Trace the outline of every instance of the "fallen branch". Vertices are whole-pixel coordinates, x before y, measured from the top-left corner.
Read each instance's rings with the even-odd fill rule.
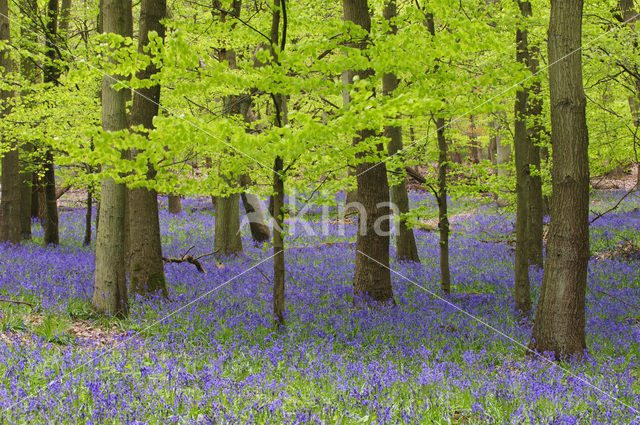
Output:
[[[631,308],[636,309],[636,306],[630,304],[621,299],[621,298],[611,294],[610,293],[603,290],[598,289],[597,291],[613,299],[618,301],[627,306]]]
[[[590,224],[591,224],[606,214],[616,209],[626,197],[630,194],[636,189],[637,185],[638,184],[636,184],[620,198],[616,204],[607,210],[599,214],[592,219],[589,223]]]
[[[15,300],[0,298],[0,302],[4,302],[14,304],[22,305],[26,305],[33,308],[35,306],[32,304],[27,302]]]
[[[164,264],[171,263],[188,263],[193,264],[200,273],[207,273],[200,261],[203,258],[213,255],[220,250],[218,250],[195,257],[188,253],[196,246],[192,246],[180,257],[162,257]]]

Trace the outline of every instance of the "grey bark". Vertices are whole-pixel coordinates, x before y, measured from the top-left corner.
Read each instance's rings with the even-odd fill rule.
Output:
[[[95,284],[92,305],[98,312],[118,316],[128,316],[128,299],[125,268],[125,217],[126,187],[122,184],[117,183],[109,177],[101,182],[100,225],[97,231]],[[111,76],[105,75],[102,80],[102,126],[104,131],[120,131],[128,128],[126,105],[129,95],[125,90],[115,90],[113,79],[122,78],[116,75]],[[102,19],[105,32],[132,37],[131,20],[131,0],[103,0]]]
[[[239,194],[235,193],[230,195],[217,197],[215,228],[215,250],[220,253],[227,255],[236,254],[242,251],[242,243],[240,235],[239,218]]]
[[[131,291],[143,296],[161,293],[164,297],[168,295],[163,265],[157,194],[156,190],[144,188],[132,188],[128,195],[128,269]],[[161,89],[158,84],[150,87],[135,89],[130,120],[132,126],[143,126],[145,134],[153,128],[153,119],[158,115]],[[149,44],[149,33],[154,32],[162,39],[165,35],[165,28],[162,22],[166,13],[166,0],[143,0],[141,5],[138,52],[144,54]],[[136,76],[141,80],[149,80],[159,71],[155,65],[151,64]],[[149,163],[146,178],[153,179],[157,173]],[[137,155],[133,150],[132,155]]]
[[[15,244],[20,244],[22,230],[21,211],[21,194],[19,156],[18,146],[16,140],[6,140],[5,135],[0,135],[4,143],[8,142],[10,149],[1,157],[2,168],[1,183],[2,187],[0,207],[1,212],[0,231],[0,240]],[[7,0],[0,0],[0,40],[11,43],[10,30],[9,9]],[[11,111],[8,102],[14,95],[13,90],[0,90],[0,120]],[[8,78],[13,71],[14,65],[9,55],[9,49],[0,51],[0,65],[4,70],[4,78]]]
[[[531,303],[528,255],[526,241],[526,234],[528,217],[529,185],[530,168],[529,159],[529,140],[527,136],[527,123],[526,116],[528,93],[528,87],[518,87],[516,91],[516,97],[514,109],[515,120],[514,125],[514,141],[516,176],[517,209],[516,216],[516,238],[514,295],[516,311],[520,314],[528,314],[531,309]],[[518,27],[516,31],[516,60],[526,66],[528,51],[528,33],[526,28]],[[531,15],[530,4],[518,1],[523,18]]]
[[[239,194],[235,193],[230,195],[217,197],[215,215],[215,250],[226,255],[235,254],[243,251],[242,243],[239,230],[240,215],[239,202],[240,198]],[[238,95],[229,95],[224,100],[224,109],[226,114],[233,115],[237,115],[241,114],[241,103]],[[220,54],[220,60],[227,62],[230,69],[237,69],[235,50],[223,48]],[[231,5],[231,10],[222,14],[221,18],[224,22],[227,12],[233,17],[240,17],[241,5],[240,0],[234,0]],[[227,181],[230,185],[236,183],[231,179]]]
[[[369,299],[375,302],[384,302],[393,301],[393,292],[390,279],[389,258],[389,222],[384,220],[384,216],[388,216],[389,189],[385,162],[365,162],[356,164],[357,194],[358,200],[362,205],[367,217],[359,216],[359,230],[363,220],[366,220],[363,232],[358,232],[356,243],[356,257],[354,283],[354,301],[358,302],[364,299]],[[371,22],[367,0],[343,0],[344,20],[352,22],[369,33],[371,29]],[[358,132],[353,143],[358,144],[375,135],[375,129],[365,129]],[[363,80],[370,78],[374,72],[370,69],[353,71],[353,74]],[[365,51],[368,44],[368,39],[349,42],[354,47]],[[379,228],[380,234],[375,230],[377,221],[381,224]],[[382,145],[374,147],[378,152],[382,152]]]
[[[168,212],[171,214],[180,214],[182,211],[181,197],[178,195],[169,195],[168,198]]]
[[[549,69],[552,145],[552,180],[553,192],[549,236],[543,281],[532,337],[531,348],[541,352],[554,352],[557,358],[572,355],[581,356],[586,348],[585,333],[585,300],[589,251],[589,179],[588,136],[585,113],[586,99],[583,87],[581,54],[582,20],[583,0],[552,0],[548,37],[549,63],[556,64]]]

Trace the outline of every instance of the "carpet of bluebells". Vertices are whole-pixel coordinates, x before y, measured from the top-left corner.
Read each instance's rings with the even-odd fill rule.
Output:
[[[532,327],[532,318],[515,318],[512,309],[514,215],[479,203],[467,213],[452,218],[451,263],[454,295],[444,298],[438,290],[438,232],[416,229],[422,265],[391,262],[396,308],[353,309],[351,281],[354,269],[356,224],[319,219],[319,207],[309,212],[313,234],[299,224],[287,238],[286,332],[273,327],[270,246],[254,246],[246,228],[243,234],[245,254],[233,258],[204,258],[205,275],[189,264],[168,264],[165,268],[169,285],[170,301],[132,299],[132,316],[124,321],[94,317],[90,309],[94,264],[92,249],[81,246],[84,210],[71,208],[61,213],[61,247],[40,248],[42,229],[36,225],[34,241],[18,247],[0,246],[0,297],[36,303],[36,307],[0,303],[2,335],[0,342],[0,424],[48,423],[116,424],[640,424],[640,259],[615,250],[640,239],[640,195],[635,194],[592,224],[592,255],[589,265],[586,326],[589,351],[582,359],[555,363],[526,353]],[[184,201],[181,215],[160,214],[165,256],[179,256],[194,244],[193,253],[209,253],[213,246],[214,214],[205,199]],[[66,329],[78,318],[119,332],[108,344],[66,335]],[[600,212],[615,204],[621,192],[594,193],[592,209]],[[435,200],[415,192],[410,201],[426,215],[435,215]],[[531,269],[532,283],[536,297],[542,277],[541,270]],[[34,313],[45,317],[35,332],[26,318]]]

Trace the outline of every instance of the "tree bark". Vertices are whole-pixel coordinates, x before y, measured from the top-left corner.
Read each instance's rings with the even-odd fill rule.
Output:
[[[239,229],[240,215],[239,202],[240,198],[239,194],[235,193],[230,195],[217,197],[215,215],[215,250],[221,253],[229,255],[238,253],[243,251],[242,241]],[[241,114],[241,103],[236,95],[229,95],[224,100],[224,106],[225,114],[232,115],[237,115]],[[235,50],[223,48],[220,54],[220,61],[227,62],[229,69],[237,69]],[[225,22],[227,13],[236,18],[240,16],[241,6],[241,0],[234,0],[231,5],[231,10],[227,12],[223,12],[220,19]],[[236,183],[233,179],[229,179],[227,184],[231,185]]]
[[[449,160],[449,155],[445,132],[446,123],[444,117],[440,117],[435,120],[437,132],[438,150],[438,190],[437,199],[439,211],[439,216],[438,229],[439,227],[440,266],[441,288],[444,293],[449,294],[451,290],[451,283],[449,259],[449,237],[450,227],[448,217],[447,183]],[[426,23],[429,31],[434,38],[435,36],[435,21],[432,13],[426,15]],[[435,69],[437,71],[437,65]]]
[[[273,311],[277,326],[281,328],[285,325],[284,311],[285,305],[285,276],[286,268],[284,250],[284,234],[283,230],[284,220],[284,166],[282,157],[278,155],[274,160],[273,173],[273,194],[271,198],[272,202],[274,222],[273,231],[273,251],[274,255],[273,276]],[[286,44],[287,16],[286,0],[274,0],[274,8],[272,14],[272,23],[270,33],[272,60],[279,65],[279,58],[275,48],[279,45],[280,51],[284,51]],[[286,98],[283,94],[272,94],[275,113],[275,126],[284,127],[288,122],[288,114]],[[280,36],[281,18],[282,12],[282,31]]]
[[[10,148],[2,157],[1,163],[2,167],[1,183],[2,187],[0,206],[1,210],[0,233],[0,240],[19,245],[21,238],[22,230],[20,170],[18,146],[16,140],[8,140],[2,135],[3,142],[8,142]],[[7,0],[0,0],[0,41],[11,43],[9,11]],[[4,79],[11,80],[10,75],[13,71],[14,65],[7,49],[0,51],[0,66],[4,71]],[[0,119],[4,118],[10,111],[9,100],[14,96],[14,92],[10,90],[0,90]]]
[[[553,191],[549,237],[545,267],[538,310],[533,331],[531,347],[539,352],[554,352],[557,358],[572,355],[581,356],[586,348],[585,333],[585,303],[587,268],[589,253],[589,223],[588,219],[589,187],[588,136],[585,114],[586,100],[582,84],[581,41],[583,0],[552,0],[548,37],[549,69],[551,122],[553,154],[552,181]]]
[[[273,231],[274,276],[273,289],[273,307],[274,315],[278,324],[284,324],[285,279],[285,271],[284,240],[282,231],[284,223],[284,182],[281,176],[283,169],[283,164],[282,160],[279,156],[275,158],[273,171],[274,173],[273,185],[274,191],[274,217],[275,221]]]
[[[448,217],[447,182],[448,166],[448,148],[445,136],[445,121],[443,117],[436,119],[438,147],[439,152],[438,163],[438,196],[439,218],[438,229],[439,227],[440,265],[441,288],[444,293],[449,294],[451,290],[451,281],[449,259],[449,237],[450,227]]]
[[[93,191],[90,187],[88,190],[86,202],[85,227],[84,237],[83,242],[83,246],[90,246],[92,237],[92,217],[93,195]]]
[[[58,217],[57,204],[54,159],[53,150],[47,146],[44,157],[44,175],[43,179],[44,191],[45,212],[43,225],[44,229],[44,234],[43,245],[59,245],[59,240]],[[46,29],[45,40],[45,53],[47,61],[44,67],[44,83],[50,83],[57,86],[59,82],[61,71],[56,62],[59,58],[57,45],[60,43],[58,35],[58,0],[48,0]]]
[[[23,240],[30,240],[32,233],[31,209],[32,207],[32,187],[34,179],[32,168],[32,161],[31,155],[35,149],[34,145],[29,142],[23,144],[20,167],[21,171],[21,203],[22,229],[21,231]],[[35,84],[39,83],[39,70],[37,65],[33,59],[28,57],[22,57],[21,62],[21,73],[24,79],[30,83]],[[29,49],[38,42],[37,35],[33,34],[27,27],[21,27],[21,36],[24,49]],[[30,8],[34,14],[38,12],[37,2],[30,2],[25,6]],[[25,88],[23,91],[24,96],[30,95],[30,88]]]
[[[168,198],[168,212],[171,214],[179,214],[182,212],[181,197],[178,195],[169,195]]]
[[[143,296],[161,293],[164,297],[168,296],[163,264],[157,195],[156,190],[139,187],[129,190],[128,203],[128,269],[131,291]],[[143,127],[145,134],[153,128],[153,119],[158,115],[161,89],[159,84],[146,88],[139,88],[134,91],[130,125]],[[162,22],[166,13],[166,0],[143,0],[141,6],[138,52],[144,54],[149,47],[149,32],[155,32],[159,37],[164,38],[165,28]],[[139,80],[150,80],[158,71],[157,67],[152,63],[137,74]],[[149,163],[146,178],[154,179],[156,172]],[[137,154],[133,150],[132,157]]]
[[[397,217],[395,221],[398,227],[396,235],[396,258],[399,260],[420,263],[413,229],[408,228],[406,218]],[[391,188],[391,202],[396,206],[398,211],[401,215],[409,213],[409,202],[406,184],[406,179],[403,178],[400,183]],[[390,140],[388,143],[388,154],[391,156],[395,155],[402,151],[403,147],[402,134],[402,128],[398,126],[387,126],[385,129],[385,134]],[[394,20],[397,16],[397,9],[396,0],[388,0],[385,5],[383,15],[384,19],[389,20],[392,35],[397,33],[397,27]],[[388,73],[383,76],[383,95],[391,96],[398,86],[399,83],[397,77],[393,73]]]
[[[376,302],[384,302],[393,301],[393,292],[390,279],[389,258],[389,222],[384,217],[389,215],[389,189],[387,177],[386,166],[384,162],[373,163],[368,161],[356,165],[357,196],[366,214],[359,216],[359,229],[364,228],[364,232],[358,232],[356,243],[356,255],[354,285],[354,301],[370,300]],[[351,21],[368,32],[372,29],[367,0],[343,0],[344,16],[345,21]],[[376,135],[375,130],[371,129],[359,130],[353,142],[355,144],[365,143],[367,139]],[[360,80],[366,80],[374,74],[370,68],[365,70],[353,70],[353,75],[358,76]],[[368,39],[351,41],[353,47],[363,50],[367,49]],[[379,144],[375,149],[380,153],[384,148]],[[366,220],[365,226],[361,227],[362,220]]]
[[[256,242],[260,243],[268,241],[270,238],[270,231],[265,222],[265,217],[260,200],[256,195],[245,191],[241,194],[241,198],[249,223],[252,237]],[[242,175],[240,178],[240,183],[243,188],[248,187],[251,183],[251,178],[247,175]]]
[[[59,29],[64,38],[68,36],[72,4],[72,0],[62,0],[60,8]]]
[[[215,225],[215,250],[223,254],[230,255],[239,253],[243,251],[239,223],[239,207],[240,195],[236,193],[230,195],[218,197],[217,202]]]
[[[529,140],[527,136],[527,122],[526,118],[528,94],[528,87],[517,87],[514,111],[515,120],[514,127],[514,141],[516,176],[517,209],[516,214],[516,241],[515,264],[515,283],[514,287],[515,309],[518,314],[528,314],[531,309],[531,303],[529,269],[529,259],[526,241],[527,237],[527,223],[529,219],[529,178],[530,174],[529,153]],[[519,26],[516,31],[516,61],[526,66],[528,51],[527,29]],[[531,15],[531,8],[528,2],[518,2],[523,18]]]
[[[128,299],[125,268],[125,217],[126,185],[117,183],[110,177],[101,182],[100,223],[97,233],[95,284],[93,299],[93,306],[98,312],[118,316],[128,316]],[[113,80],[122,77],[105,75],[102,80],[102,125],[104,131],[120,131],[128,128],[126,105],[129,95],[126,90],[115,90]],[[118,34],[126,37],[132,36],[131,25],[131,0],[103,0],[102,19],[105,32]]]

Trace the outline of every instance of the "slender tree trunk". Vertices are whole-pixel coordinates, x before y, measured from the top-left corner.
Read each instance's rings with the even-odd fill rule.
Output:
[[[20,168],[21,172],[20,177],[21,205],[20,211],[21,217],[21,233],[22,239],[27,240],[31,239],[32,233],[31,208],[32,196],[32,190],[33,172],[29,170],[29,166],[23,156]],[[33,151],[33,145],[27,143],[23,145],[23,151],[25,152],[25,156]]]
[[[556,64],[549,69],[551,122],[553,154],[552,181],[553,191],[549,237],[545,267],[538,310],[533,331],[531,347],[539,352],[555,352],[556,358],[571,355],[581,356],[586,348],[585,335],[585,304],[587,269],[589,254],[589,179],[588,136],[585,113],[586,99],[582,84],[581,41],[583,0],[552,0],[548,37],[549,63]]]
[[[2,189],[0,206],[1,210],[0,233],[0,240],[16,244],[20,243],[22,230],[21,213],[21,181],[18,144],[15,140],[7,140],[1,135],[2,142],[8,142],[10,148],[2,157],[1,165],[2,169],[1,181]],[[10,30],[9,9],[7,0],[0,0],[0,41],[11,43]],[[13,62],[9,55],[9,50],[5,49],[0,52],[0,66],[4,71],[4,78],[10,81],[12,77],[8,76],[13,72]],[[11,111],[8,102],[14,95],[14,91],[0,90],[0,120]]]
[[[389,215],[389,188],[387,179],[386,166],[384,162],[373,163],[368,161],[356,165],[357,193],[358,200],[362,205],[366,214],[359,216],[359,229],[364,228],[364,232],[358,232],[356,243],[356,255],[354,285],[355,302],[368,298],[375,302],[384,302],[393,301],[393,292],[390,279],[389,258],[389,223],[384,217]],[[345,21],[350,21],[368,32],[372,29],[367,0],[343,0],[344,17]],[[365,129],[358,132],[353,144],[364,143],[369,138],[375,135],[375,129]],[[371,77],[374,72],[370,69],[352,72],[361,80],[365,80]],[[353,47],[363,50],[367,48],[368,40],[352,42]],[[375,147],[379,153],[384,149],[379,145]],[[365,226],[361,227],[362,220],[366,220]]]
[[[131,291],[143,296],[161,293],[164,297],[168,295],[163,265],[157,194],[156,190],[144,188],[134,188],[129,191],[128,204],[128,269]],[[131,114],[131,126],[141,126],[147,131],[153,130],[153,119],[158,115],[160,98],[160,85],[156,85],[146,88],[139,88],[134,92]],[[165,18],[166,10],[166,0],[143,0],[141,5],[140,18],[140,29],[138,50],[141,54],[145,52],[149,44],[149,32],[155,32],[159,37],[164,38],[165,28],[161,21]],[[156,65],[150,64],[147,68],[139,72],[137,77],[141,80],[151,79],[158,71]],[[149,163],[146,178],[154,179],[156,172]],[[134,150],[132,156],[137,155]]]
[[[43,245],[59,245],[58,217],[54,160],[53,152],[51,148],[47,146],[44,157],[44,176],[43,180],[45,201],[44,234]],[[58,85],[61,71],[56,62],[59,58],[57,47],[60,42],[58,35],[58,0],[48,0],[45,46],[45,53],[47,58],[47,62],[44,68],[44,82]]]
[[[516,176],[517,209],[516,216],[515,280],[514,291],[515,307],[518,314],[528,314],[531,309],[531,303],[528,254],[526,241],[527,237],[527,228],[529,205],[529,178],[530,174],[529,153],[529,140],[527,136],[527,109],[528,87],[517,87],[515,105],[514,141]],[[516,31],[516,61],[526,66],[528,52],[527,29],[520,27]],[[523,17],[531,16],[530,4],[518,1]]]
[[[83,246],[90,246],[92,237],[92,217],[93,195],[93,191],[90,187],[88,190],[86,202],[85,228]]]
[[[280,325],[284,324],[285,277],[285,271],[284,240],[282,231],[284,223],[284,182],[281,176],[283,169],[283,164],[282,160],[278,155],[274,162],[274,179],[273,183],[274,189],[274,209],[275,213],[274,217],[273,240],[274,265],[273,308],[275,319]]]
[[[438,193],[439,221],[438,225],[440,238],[439,244],[440,248],[440,264],[441,286],[442,291],[448,294],[450,293],[451,281],[449,259],[449,237],[450,227],[448,217],[447,182],[448,166],[448,151],[447,142],[445,136],[445,121],[443,117],[436,119],[438,147],[439,152],[438,163]]]
[[[281,328],[285,323],[284,313],[285,303],[285,275],[286,269],[284,251],[284,234],[283,230],[284,222],[284,167],[282,157],[276,156],[273,168],[273,192],[272,201],[274,222],[273,231],[274,272],[273,283],[273,311],[277,325]],[[280,51],[284,51],[286,46],[287,14],[286,0],[274,0],[274,5],[270,35],[272,60],[278,65],[279,59],[275,48],[279,47]],[[275,113],[275,125],[280,128],[288,124],[288,110],[285,96],[281,94],[272,94]],[[280,32],[281,22],[282,13],[282,32]]]
[[[408,228],[406,218],[397,217],[396,221],[398,229],[396,235],[396,258],[403,261],[420,262],[413,230]],[[401,182],[391,188],[391,201],[397,208],[400,214],[405,214],[409,212],[409,202],[406,184],[406,179],[403,178]],[[388,154],[392,156],[403,150],[402,129],[398,126],[387,126],[385,130],[386,135],[390,140],[388,144]],[[397,26],[393,20],[397,17],[397,11],[396,0],[389,0],[385,5],[383,14],[385,19],[390,21],[391,33],[397,33]],[[398,86],[398,79],[394,74],[388,73],[383,76],[383,95],[391,96]]]
[[[128,299],[125,268],[125,205],[127,197],[125,185],[117,183],[111,178],[103,179],[101,186],[100,217],[100,225],[97,231],[95,285],[93,297],[93,306],[98,312],[120,316],[128,316]],[[104,76],[102,80],[102,125],[104,131],[120,131],[128,128],[126,105],[129,95],[125,90],[115,90],[113,80],[122,78],[114,74],[114,76]],[[102,19],[105,32],[118,34],[126,37],[132,36],[131,25],[131,0],[103,0]]]
[[[169,195],[168,198],[168,212],[171,214],[180,214],[182,211],[181,197],[178,195]]]
[[[438,192],[437,199],[439,210],[439,221],[438,226],[439,230],[440,264],[441,290],[447,294],[451,291],[450,287],[451,283],[449,259],[449,237],[450,227],[448,217],[447,182],[449,161],[449,155],[445,132],[446,123],[444,117],[440,117],[435,120],[437,132],[438,150]],[[426,15],[426,23],[429,31],[434,38],[435,36],[435,21],[432,13]]]

